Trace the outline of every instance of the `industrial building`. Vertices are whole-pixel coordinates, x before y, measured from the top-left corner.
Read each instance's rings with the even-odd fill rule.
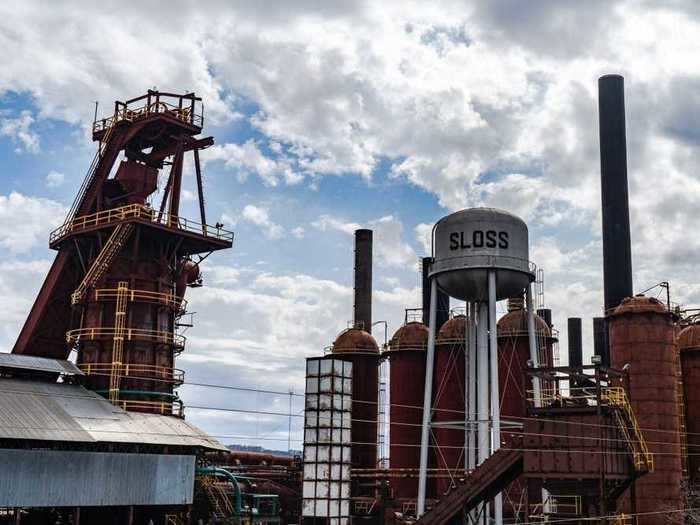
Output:
[[[623,78],[611,74],[599,80],[604,300],[594,326],[594,358],[583,362],[582,318],[568,318],[568,365],[559,364],[559,338],[552,311],[536,300],[541,271],[529,258],[529,231],[525,221],[506,211],[487,208],[462,209],[439,220],[433,230],[431,254],[422,259],[422,305],[406,305],[405,323],[381,346],[372,335],[372,230],[360,229],[355,233],[353,322],[328,347],[328,351],[305,361],[306,388],[302,458],[232,451],[185,421],[186,410],[176,391],[185,379],[174,359],[187,348],[178,328],[187,309],[186,288],[203,285],[200,264],[211,252],[232,247],[233,233],[207,224],[199,151],[213,144],[213,137],[200,138],[204,116],[199,97],[156,92],[115,104],[113,116],[94,121],[93,135],[98,151],[65,222],[50,235],[50,246],[58,253],[11,354],[0,354],[0,523],[180,524],[199,523],[342,525],[571,523],[634,524],[684,523],[682,509],[695,507],[700,464],[695,451],[700,434],[700,326],[694,313],[632,291]],[[194,161],[200,216],[197,223],[180,215],[183,155],[192,153]],[[155,203],[159,171],[167,169],[167,182]],[[495,305],[502,300],[508,311],[499,318]]]

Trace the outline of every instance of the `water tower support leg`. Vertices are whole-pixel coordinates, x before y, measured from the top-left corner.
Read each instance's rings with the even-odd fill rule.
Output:
[[[482,463],[489,457],[489,395],[488,336],[488,304],[481,301],[478,305],[477,346],[476,344],[477,376],[476,386],[477,392],[477,408],[476,419],[478,423],[478,429],[477,466]],[[485,502],[479,509],[480,521],[484,524],[488,523],[488,506]]]
[[[492,438],[492,452],[495,453],[500,447],[500,404],[498,370],[497,330],[496,319],[496,274],[495,270],[490,270],[488,274],[489,310],[488,321],[489,325],[490,369],[490,374]],[[503,521],[502,512],[502,496],[500,493],[495,496],[493,505],[494,509],[494,521],[495,525],[502,525]]]
[[[417,516],[419,517],[423,515],[425,511],[425,504],[427,481],[428,454],[430,438],[430,427],[432,407],[431,405],[435,344],[437,297],[437,281],[431,278],[429,333],[426,360],[425,385],[422,424],[421,442],[419,472],[419,480],[417,504]]]
[[[539,358],[537,348],[537,341],[535,331],[535,323],[532,296],[532,285],[528,284],[526,288],[526,298],[527,320],[529,347],[530,360],[531,360],[535,368],[539,367]],[[540,381],[538,377],[533,377],[533,383],[532,387],[533,391],[534,406],[538,408],[541,404],[541,396]]]

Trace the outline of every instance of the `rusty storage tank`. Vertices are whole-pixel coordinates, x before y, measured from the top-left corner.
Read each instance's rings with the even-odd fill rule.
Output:
[[[497,322],[499,376],[500,408],[501,417],[505,419],[511,418],[516,422],[522,422],[521,418],[525,417],[525,399],[528,387],[524,384],[524,371],[530,358],[528,331],[528,316],[521,298],[513,298],[508,300],[508,313]],[[540,367],[547,367],[552,366],[552,357],[553,345],[556,340],[553,336],[546,321],[535,314],[535,333],[538,344]]]
[[[679,428],[679,407],[677,395],[676,348],[673,317],[664,305],[656,299],[639,295],[624,300],[608,317],[611,366],[620,370],[629,363],[629,387],[632,406],[650,450],[654,455],[655,470],[638,479],[636,483],[636,512],[642,513],[682,507],[681,488],[682,470]],[[650,525],[658,522],[658,516],[645,517],[640,515],[638,525]]]
[[[353,363],[352,422],[351,429],[353,446],[351,459],[353,468],[377,468],[377,438],[379,371],[379,349],[375,339],[371,334],[359,328],[352,327],[341,332],[332,345],[332,353],[336,356],[340,357]]]
[[[698,483],[700,479],[700,355],[700,323],[695,323],[684,328],[679,334],[678,343],[680,354],[685,401],[685,413],[687,437],[688,457],[688,467],[691,483]]]
[[[433,392],[432,406],[434,411],[433,422],[464,420],[465,414],[465,350],[466,316],[457,314],[443,324],[437,335],[434,361]],[[440,428],[434,428],[433,432],[435,449],[435,464],[442,476],[450,472],[454,478],[462,477],[465,467],[465,458],[464,454],[465,436],[464,430]],[[434,486],[438,497],[448,491],[451,485],[450,477],[438,477]]]
[[[415,469],[414,476],[402,478],[392,478],[393,496],[397,498],[416,499],[418,491],[418,477],[419,457],[416,446],[420,445],[421,439],[422,408],[424,392],[428,329],[422,322],[408,322],[398,329],[391,339],[386,354],[390,364],[390,469]]]

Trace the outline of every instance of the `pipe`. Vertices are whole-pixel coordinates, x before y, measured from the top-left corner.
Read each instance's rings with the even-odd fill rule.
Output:
[[[491,401],[492,445],[492,454],[500,449],[501,440],[500,433],[500,403],[499,388],[497,332],[496,315],[496,271],[491,269],[488,273],[489,317],[488,316],[489,325],[489,341]],[[498,493],[494,498],[493,505],[494,525],[503,525],[502,506],[502,494]]]
[[[430,267],[434,259],[431,257],[422,257],[422,295],[423,323],[428,327],[430,318],[430,281],[429,277]],[[436,334],[449,317],[449,295],[438,288],[437,299]]]
[[[234,514],[236,516],[240,516],[242,507],[242,499],[240,486],[236,477],[231,473],[225,469],[214,467],[196,467],[196,473],[222,475],[230,480],[234,488],[235,497]]]
[[[421,442],[419,472],[419,480],[417,504],[417,517],[423,516],[425,510],[425,505],[427,482],[428,452],[429,446],[430,425],[432,413],[432,405],[431,407],[435,346],[436,324],[437,281],[433,278],[431,282],[429,330],[426,358],[425,379],[423,412],[422,417]]]
[[[531,283],[526,286],[526,298],[527,320],[528,335],[530,359],[534,368],[539,368],[539,362],[535,329],[534,314],[532,300],[532,285]],[[534,406],[539,407],[541,403],[541,398],[540,379],[537,377],[532,377],[532,384],[534,400]]]
[[[583,366],[582,345],[582,318],[568,318],[568,365],[571,366]]]
[[[604,303],[606,312],[620,304],[624,298],[633,296],[628,186],[626,154],[625,110],[624,101],[624,78],[619,75],[606,75],[599,78],[598,84],[599,92],[600,151],[604,280]]]
[[[480,302],[479,307],[477,334],[477,386],[478,390],[477,397],[478,441],[478,453],[477,457],[478,465],[482,464],[488,457],[489,453],[489,427],[488,416],[489,412],[488,385],[489,378],[488,347],[488,303]]]
[[[600,356],[602,366],[609,366],[610,360],[607,333],[606,319],[601,317],[595,317],[593,320],[593,331],[594,351],[594,355]]]
[[[355,233],[354,268],[354,325],[370,333],[372,329],[372,260],[373,234],[372,230],[366,229],[357,229]]]
[[[536,313],[539,317],[543,319],[551,331],[552,329],[552,310],[548,308],[543,308],[541,309],[537,309]]]

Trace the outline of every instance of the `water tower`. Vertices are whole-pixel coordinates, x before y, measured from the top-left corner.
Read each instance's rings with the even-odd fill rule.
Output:
[[[531,286],[535,278],[535,267],[529,260],[528,228],[521,219],[505,211],[487,208],[475,208],[460,211],[444,217],[434,225],[432,238],[433,258],[429,271],[430,289],[430,316],[426,368],[417,511],[418,517],[425,512],[425,500],[430,430],[446,424],[452,426],[463,424],[465,431],[465,469],[476,468],[500,447],[499,385],[496,322],[496,304],[498,300],[525,295],[528,315],[529,353],[534,366],[538,365]],[[433,422],[431,405],[436,333],[435,326],[436,304],[439,290],[466,303],[465,347],[467,352],[465,382],[466,412],[463,421]],[[494,502],[494,516],[496,523],[502,523],[501,504],[499,495]],[[533,384],[535,399],[539,399],[539,384]]]

